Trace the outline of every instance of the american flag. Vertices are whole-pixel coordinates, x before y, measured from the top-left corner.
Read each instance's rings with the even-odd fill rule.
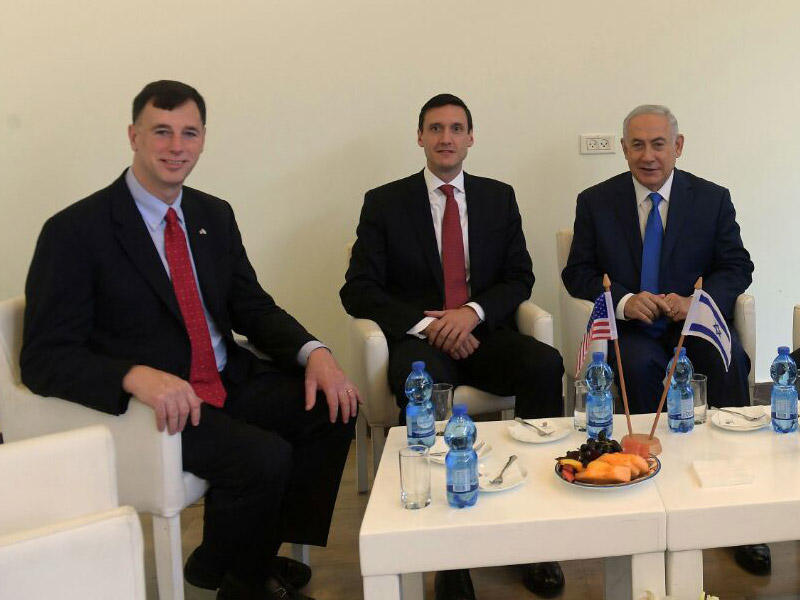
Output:
[[[589,320],[587,324],[587,330],[583,338],[579,349],[576,373],[575,375],[576,379],[580,373],[585,361],[586,356],[591,343],[596,340],[612,340],[618,337],[616,325],[616,320],[613,314],[609,315],[609,307],[613,306],[613,303],[610,292],[604,292],[596,300]]]

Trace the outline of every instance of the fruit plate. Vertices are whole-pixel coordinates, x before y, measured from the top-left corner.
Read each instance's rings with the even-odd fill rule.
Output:
[[[655,477],[661,469],[661,462],[656,456],[650,455],[647,460],[649,468],[647,473],[629,482],[624,483],[602,484],[593,484],[576,481],[570,482],[563,477],[560,470],[560,465],[556,462],[555,469],[556,476],[566,484],[579,487],[593,489],[605,489],[627,487],[641,483]]]

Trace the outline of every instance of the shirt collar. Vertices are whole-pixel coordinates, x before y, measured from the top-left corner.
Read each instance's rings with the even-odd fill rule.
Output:
[[[176,212],[180,223],[184,222],[181,206],[182,196],[182,188],[173,204],[169,205],[154,196],[147,191],[136,178],[132,167],[127,170],[125,176],[125,180],[134,199],[135,203],[147,226],[154,231],[164,222],[166,214],[169,208],[173,208]]]
[[[427,165],[424,169],[423,173],[429,195],[433,190],[437,190],[440,186],[445,185],[445,182],[443,181],[430,171]],[[464,185],[464,174],[463,169],[449,184],[453,186],[458,191],[465,194]]]
[[[641,205],[653,191],[641,184],[633,175],[631,175],[633,182],[637,202],[637,206]],[[656,192],[663,197],[663,201],[669,202],[673,180],[675,170],[673,168],[672,172],[662,187]]]

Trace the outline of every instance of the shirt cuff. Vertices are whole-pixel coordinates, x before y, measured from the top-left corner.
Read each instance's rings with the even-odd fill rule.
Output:
[[[406,332],[409,335],[414,336],[421,339],[426,339],[426,337],[421,333],[429,324],[436,319],[433,317],[425,317],[420,321],[413,327]]]
[[[624,309],[627,302],[634,294],[629,292],[628,294],[624,295],[617,305],[615,313],[617,320],[627,320],[624,314]]]
[[[481,323],[485,321],[485,313],[482,307],[478,303],[474,302],[469,302],[464,305],[471,307],[476,313]]]
[[[316,340],[312,340],[304,344],[299,351],[297,355],[297,361],[301,366],[305,367],[307,364],[309,356],[313,351],[320,348],[324,348],[330,351],[330,348],[324,344]]]

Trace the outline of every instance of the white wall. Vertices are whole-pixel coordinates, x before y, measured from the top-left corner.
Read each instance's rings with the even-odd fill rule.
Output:
[[[687,143],[678,166],[731,188],[745,242],[757,267],[750,291],[758,298],[758,380],[764,380],[776,345],[790,342],[791,306],[800,300],[800,286],[793,260],[797,221],[794,190],[800,189],[799,36],[800,3],[790,0],[755,3],[738,0],[681,0],[650,4],[621,0],[582,3],[506,0],[461,2],[348,0],[336,2],[245,0],[191,2],[56,0],[6,2],[0,15],[0,211],[0,298],[21,293],[37,233],[48,215],[112,181],[131,160],[125,135],[131,98],[150,80],[173,77],[197,86],[209,104],[206,152],[188,183],[233,202],[249,253],[264,285],[280,302],[346,359],[344,316],[336,294],[343,280],[345,243],[353,237],[364,190],[420,169],[424,159],[414,140],[418,107],[433,94],[447,90],[464,97],[474,113],[476,142],[466,163],[469,171],[507,181],[516,187],[537,279],[533,299],[558,316],[554,231],[571,225],[578,191],[626,168],[622,155],[579,156],[578,135],[583,132],[619,132],[626,111],[643,102],[665,103],[675,111]]]

